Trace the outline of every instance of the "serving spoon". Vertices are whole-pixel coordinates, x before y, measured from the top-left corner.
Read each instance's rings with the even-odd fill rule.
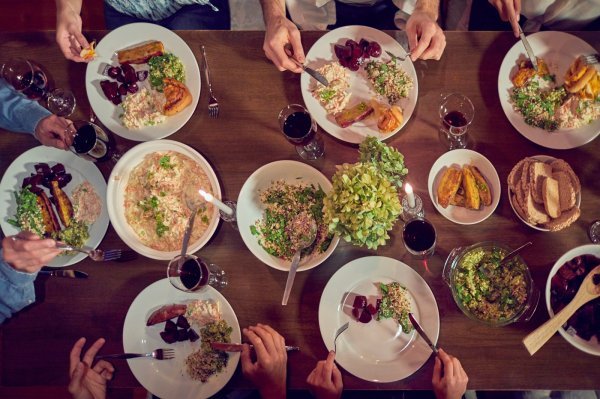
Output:
[[[295,276],[300,259],[301,251],[311,245],[315,241],[317,233],[317,226],[314,217],[306,212],[301,212],[292,219],[290,223],[286,227],[286,232],[291,242],[297,242],[298,244],[296,253],[293,257],[287,279],[282,301],[282,305],[286,305],[292,288]],[[305,231],[306,225],[308,228],[306,232]]]
[[[583,281],[575,296],[568,305],[539,327],[524,338],[522,342],[531,355],[535,354],[570,317],[583,305],[596,298],[600,297],[600,284],[595,284],[594,279],[595,276],[600,276],[600,264],[590,271]]]
[[[196,189],[189,186],[184,192],[184,200],[187,206],[191,211],[190,217],[189,217],[183,239],[181,251],[181,255],[182,257],[186,255],[190,237],[193,229],[195,218],[199,210],[206,205],[205,204],[198,193]]]

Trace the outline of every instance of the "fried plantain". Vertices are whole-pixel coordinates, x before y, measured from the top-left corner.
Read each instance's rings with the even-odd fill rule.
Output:
[[[51,180],[51,192],[54,199],[54,203],[59,217],[64,227],[69,227],[73,218],[74,213],[72,204],[69,198],[59,186],[59,182],[56,180]]]
[[[463,180],[462,178],[462,186],[465,192],[465,207],[471,209],[479,209],[481,203],[478,189],[476,180],[472,172],[469,168],[466,167],[462,169]]]
[[[492,202],[492,195],[490,186],[487,181],[483,175],[476,166],[470,165],[466,167],[468,167],[471,171],[475,179],[480,198],[484,206],[489,206]]]
[[[45,193],[41,190],[36,194],[37,198],[36,199],[42,214],[42,218],[44,226],[44,231],[46,236],[51,236],[55,233],[60,232],[60,226],[49,199]]]
[[[448,167],[443,174],[439,184],[437,188],[437,193],[438,201],[439,205],[445,208],[449,205],[451,200],[455,195],[460,186],[463,177],[460,170],[454,167]]]

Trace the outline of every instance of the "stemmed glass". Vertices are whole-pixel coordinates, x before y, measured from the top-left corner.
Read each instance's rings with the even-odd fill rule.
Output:
[[[317,135],[317,124],[305,108],[298,104],[290,104],[282,109],[279,114],[278,118],[281,130],[287,139],[296,146],[297,153],[305,160],[314,160],[320,158],[324,153],[324,144],[322,138]]]
[[[1,65],[0,76],[6,80],[16,91],[20,92],[32,100],[44,100],[49,111],[56,115],[65,117],[69,115],[74,111],[76,104],[76,100],[72,92],[62,89],[56,88],[52,90],[49,88],[48,79],[44,71],[38,65],[31,61],[21,58],[14,58]]]
[[[434,254],[436,241],[436,232],[433,224],[423,217],[415,217],[406,223],[403,229],[403,241],[408,252],[419,259],[426,259]]]
[[[439,109],[439,113],[442,133],[446,136],[449,150],[463,148],[467,148],[467,131],[474,118],[474,106],[469,98],[459,93],[453,93],[443,96]]]
[[[193,255],[178,255],[170,261],[167,270],[167,276],[172,285],[178,289],[187,292],[193,292],[203,288],[207,285],[219,290],[227,286],[228,282],[227,276],[223,270],[216,265],[207,263],[206,261]]]

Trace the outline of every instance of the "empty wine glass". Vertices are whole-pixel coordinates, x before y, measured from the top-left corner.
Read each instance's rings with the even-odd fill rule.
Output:
[[[191,292],[196,291],[208,285],[218,290],[227,286],[228,282],[227,276],[223,270],[216,265],[207,263],[206,261],[193,255],[178,255],[170,261],[167,270],[167,276],[174,287],[185,292]]]
[[[74,111],[76,104],[76,100],[72,92],[62,89],[57,88],[50,90],[47,76],[40,66],[33,62],[22,58],[13,58],[2,65],[0,72],[0,76],[6,80],[15,90],[33,100],[43,100],[50,112],[63,117],[70,115]]]

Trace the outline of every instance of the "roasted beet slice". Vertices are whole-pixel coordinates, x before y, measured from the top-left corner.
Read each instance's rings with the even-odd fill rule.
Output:
[[[347,67],[352,71],[358,71],[360,67],[360,60],[357,58],[352,58],[348,63]]]
[[[347,39],[349,40],[346,40],[345,45],[353,48],[355,47],[359,47],[359,44],[355,41],[351,39]]]
[[[120,95],[124,95],[128,94],[128,84],[126,83],[122,83],[119,87],[118,91]]]
[[[129,83],[134,83],[138,81],[137,75],[135,70],[131,65],[127,64],[123,64],[121,67],[123,74],[124,78],[124,82]]]
[[[371,313],[365,309],[366,310],[363,310],[358,320],[362,323],[367,323],[371,321],[372,317]]]
[[[378,311],[376,307],[371,304],[368,304],[366,308],[366,309],[371,315],[375,315]]]
[[[178,330],[177,331],[177,341],[181,342],[189,339],[189,334],[187,329],[180,329]]]
[[[108,69],[108,76],[114,79],[116,79],[118,75],[122,74],[121,68],[117,66],[115,67],[113,66]]]
[[[193,342],[197,341],[200,337],[199,336],[192,327],[188,331],[189,340],[192,342]]]
[[[51,170],[51,169],[47,163],[37,163],[39,164],[35,164],[34,166],[36,173],[36,174],[40,175],[45,176],[52,173]]]
[[[358,320],[360,317],[361,312],[361,308],[353,308],[352,311],[353,316]]]
[[[59,175],[55,177],[55,179],[58,183],[60,188],[64,188],[72,179],[72,178],[71,174],[67,173],[64,174],[60,175]]]
[[[62,175],[66,173],[64,165],[60,163],[56,163],[55,165],[51,167],[51,171],[56,175]]]
[[[118,83],[107,80],[102,80],[100,83],[101,88],[103,92],[107,99],[112,100],[116,97],[118,96]]]
[[[43,178],[42,175],[34,174],[31,175],[31,176],[24,179],[22,185],[22,187],[29,185],[33,187],[43,184],[42,183]]]
[[[136,72],[137,78],[137,80],[141,82],[142,81],[146,80],[148,76],[148,71],[146,70],[142,70],[144,71],[138,71]]]
[[[180,328],[186,329],[190,328],[190,325],[187,319],[183,315],[179,315],[177,319],[176,325]]]
[[[160,335],[164,342],[171,344],[177,341],[177,331],[164,331],[160,333]]]
[[[380,56],[382,51],[381,46],[376,42],[372,42],[369,44],[368,51],[369,55],[372,57],[376,58]]]
[[[118,105],[122,103],[122,100],[120,95],[117,96],[111,99],[112,103],[116,105]]]
[[[177,325],[171,320],[167,320],[165,324],[165,326],[164,331],[167,332],[177,331]]]
[[[354,300],[353,307],[356,308],[362,309],[363,308],[367,305],[367,299],[366,297],[361,295],[357,295]]]
[[[351,47],[343,45],[336,44],[335,46],[334,44],[334,50],[335,54],[339,60],[351,58],[352,54],[352,50]]]

